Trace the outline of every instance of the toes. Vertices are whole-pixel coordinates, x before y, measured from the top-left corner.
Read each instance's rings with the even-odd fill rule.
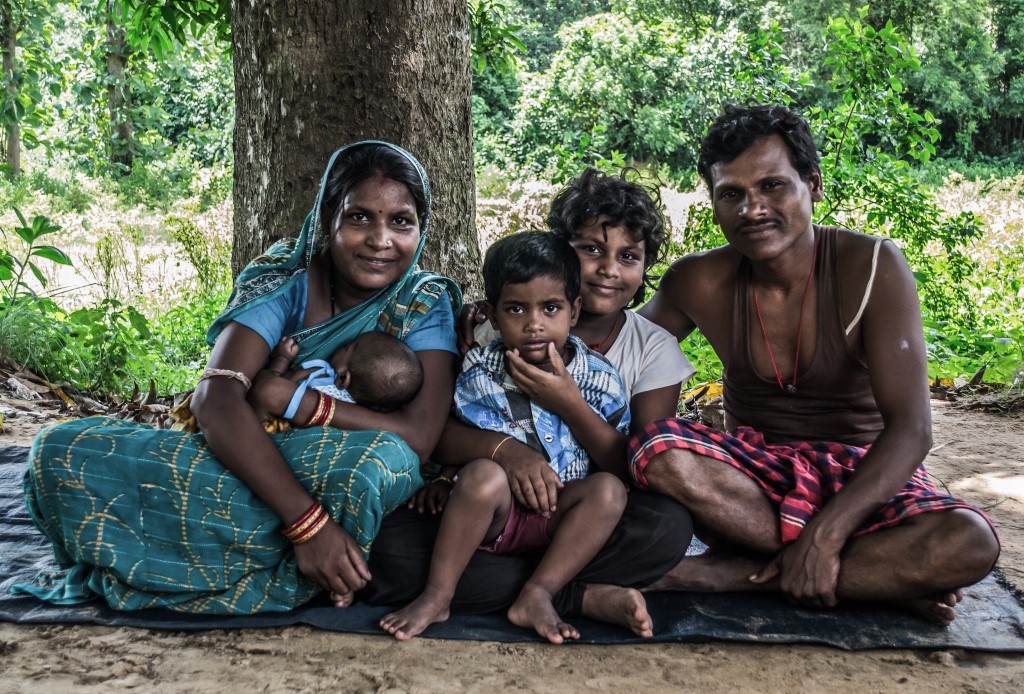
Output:
[[[557,626],[558,631],[564,639],[579,639],[580,635],[577,629],[567,623],[559,622]]]

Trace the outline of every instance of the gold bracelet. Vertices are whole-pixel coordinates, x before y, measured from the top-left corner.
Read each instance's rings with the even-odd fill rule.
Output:
[[[236,380],[243,384],[246,390],[251,389],[251,381],[244,373],[226,369],[206,368],[199,377],[198,382],[201,382],[210,378],[219,376],[226,377]]]
[[[455,479],[451,478],[444,475],[438,475],[432,482],[440,482],[445,483],[453,487],[455,486]]]
[[[508,441],[514,439],[514,437],[508,434],[505,438],[496,445],[491,454],[490,459],[496,461],[495,457],[499,449]]]

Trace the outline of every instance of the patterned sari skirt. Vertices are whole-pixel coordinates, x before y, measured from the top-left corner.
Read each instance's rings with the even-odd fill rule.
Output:
[[[60,571],[41,576],[33,583],[15,588],[56,604],[76,604],[100,596],[115,609],[130,610],[157,607],[202,614],[242,614],[288,610],[307,602],[319,592],[319,586],[300,575],[291,545],[280,535],[281,523],[274,513],[214,457],[201,434],[162,430],[119,420],[96,417],[59,424],[41,431],[32,447],[24,484],[28,509],[38,527],[52,543]],[[301,483],[368,554],[383,517],[403,503],[422,485],[417,456],[400,438],[389,432],[315,428],[292,430],[270,436]]]

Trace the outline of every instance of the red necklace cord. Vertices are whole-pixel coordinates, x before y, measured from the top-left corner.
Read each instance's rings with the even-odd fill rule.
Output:
[[[603,340],[597,343],[588,343],[588,347],[593,350],[600,352],[614,332],[619,323],[619,318],[625,315],[620,311],[612,325],[610,330]]]
[[[799,318],[794,362],[792,383],[787,386],[783,384],[783,380],[776,364],[771,346],[767,336],[765,326],[760,312],[755,283],[751,279],[751,289],[753,294],[756,312],[772,366],[780,389],[791,394],[796,392],[803,323],[804,311],[816,263],[817,244],[815,243],[811,266],[801,304]]]

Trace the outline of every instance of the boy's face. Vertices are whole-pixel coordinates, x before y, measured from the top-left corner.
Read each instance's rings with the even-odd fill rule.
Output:
[[[538,277],[524,283],[507,284],[503,287],[496,306],[486,305],[492,325],[501,333],[503,341],[510,350],[518,350],[519,354],[526,362],[539,366],[550,364],[548,345],[552,343],[565,361],[564,347],[571,329],[577,321],[581,302],[579,297],[573,302],[568,301],[563,280],[550,277]]]

